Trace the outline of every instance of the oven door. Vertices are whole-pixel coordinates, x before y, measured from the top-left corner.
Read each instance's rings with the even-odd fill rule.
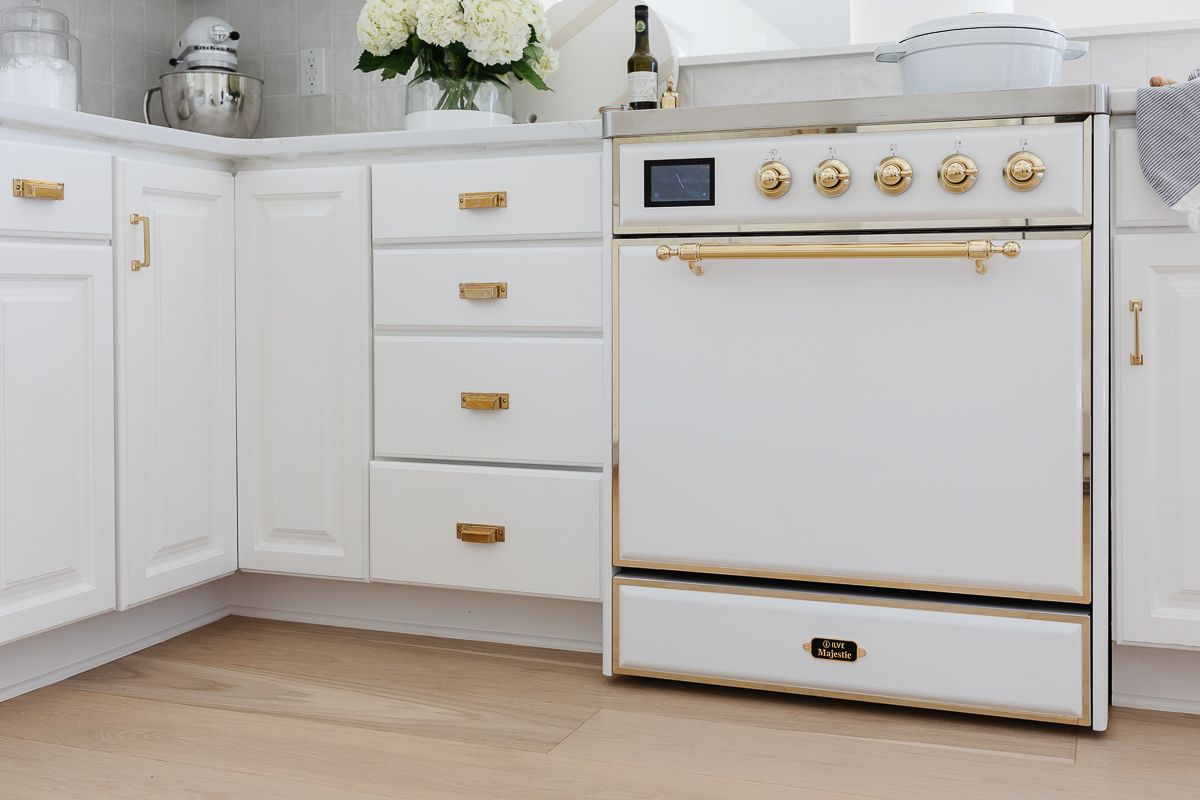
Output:
[[[1090,402],[1090,253],[1087,233],[1063,232],[1023,237],[1017,258],[991,257],[982,275],[967,257],[939,257],[891,247],[892,243],[963,242],[983,235],[948,235],[639,240],[619,242],[614,259],[616,484],[613,560],[620,566],[805,580],[1074,602],[1091,600],[1086,427]],[[828,253],[796,257],[732,245],[798,243],[833,246]],[[660,246],[702,244],[701,276]]]

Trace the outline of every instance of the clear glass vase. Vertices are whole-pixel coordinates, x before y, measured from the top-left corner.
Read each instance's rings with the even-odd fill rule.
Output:
[[[494,81],[483,81],[445,77],[437,78],[427,77],[408,83],[406,91],[406,128],[411,129],[436,129],[495,126],[513,124],[513,102],[511,89],[505,84]]]

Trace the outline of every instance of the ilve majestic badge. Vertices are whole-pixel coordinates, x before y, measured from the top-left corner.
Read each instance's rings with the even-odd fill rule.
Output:
[[[867,655],[867,649],[860,647],[855,641],[824,638],[814,638],[809,642],[805,643],[803,647],[805,651],[810,653],[816,659],[846,662],[854,662]]]

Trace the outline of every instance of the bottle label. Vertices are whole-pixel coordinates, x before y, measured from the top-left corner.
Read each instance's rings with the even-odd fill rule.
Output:
[[[657,72],[651,71],[628,72],[629,102],[654,102],[658,100],[657,94],[658,78]]]
[[[646,31],[646,21],[638,19],[635,23],[635,33],[642,33]]]

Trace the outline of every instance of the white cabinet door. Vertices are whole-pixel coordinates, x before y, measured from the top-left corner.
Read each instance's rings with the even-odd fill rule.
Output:
[[[370,369],[369,228],[366,168],[336,168],[242,173],[237,178],[238,229],[237,242],[239,536],[240,564],[242,569],[366,579],[366,512],[370,435]]]
[[[5,642],[115,608],[114,519],[112,251],[106,246],[55,246],[40,244],[0,244],[0,644]]]
[[[124,608],[234,572],[237,565],[235,356],[234,352],[234,186],[229,173],[127,161],[120,164],[121,196],[116,242],[119,603]],[[130,262],[145,259],[144,224],[149,230],[149,267],[133,270]],[[144,215],[149,222],[130,225],[130,214]]]
[[[1117,236],[1115,252],[1115,326],[1114,365],[1117,413],[1114,430],[1114,527],[1119,583],[1117,635],[1121,641],[1200,647],[1200,237],[1190,234]],[[1140,301],[1140,338],[1135,342],[1135,316],[1129,302]],[[1143,357],[1140,366],[1130,363],[1135,352]]]

